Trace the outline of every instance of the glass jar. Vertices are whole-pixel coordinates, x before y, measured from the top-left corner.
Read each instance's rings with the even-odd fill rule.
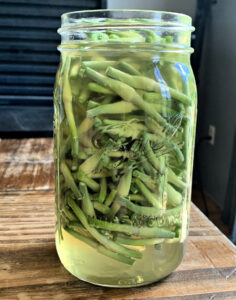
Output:
[[[180,264],[185,250],[188,231],[196,116],[196,90],[194,77],[190,64],[190,39],[192,29],[191,18],[181,14],[153,11],[125,10],[99,10],[67,13],[62,16],[62,26],[59,30],[63,41],[59,48],[61,55],[61,60],[56,77],[54,96],[54,126],[56,181],[56,214],[57,218],[56,243],[57,251],[62,263],[68,271],[80,279],[99,285],[114,287],[126,287],[144,285],[161,279],[169,274]]]

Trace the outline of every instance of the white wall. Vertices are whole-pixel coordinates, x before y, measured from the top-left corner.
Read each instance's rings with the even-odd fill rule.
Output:
[[[113,9],[139,9],[160,10],[183,13],[189,15],[193,18],[195,14],[196,4],[196,0],[108,0],[107,3],[108,8]]]

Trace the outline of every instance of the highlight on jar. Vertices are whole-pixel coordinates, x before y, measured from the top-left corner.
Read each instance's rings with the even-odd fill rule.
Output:
[[[180,14],[145,11],[106,11],[68,13],[62,16],[64,24],[59,31],[62,36],[61,59],[56,78],[54,94],[54,128],[56,179],[56,244],[59,257],[66,269],[79,278],[98,285],[124,287],[143,285],[159,280],[172,272],[180,263],[184,254],[188,231],[194,145],[196,120],[196,86],[190,63],[190,37],[192,29],[191,18]]]

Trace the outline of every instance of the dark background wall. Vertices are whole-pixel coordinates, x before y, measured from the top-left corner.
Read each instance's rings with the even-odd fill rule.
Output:
[[[210,20],[209,20],[204,43],[204,48],[203,59],[201,63],[201,67],[199,91],[199,99],[201,103],[199,110],[198,135],[203,136],[208,134],[209,126],[214,125],[216,129],[215,140],[214,146],[206,142],[201,149],[201,171],[204,182],[204,187],[208,193],[210,193],[215,200],[222,209],[224,208],[231,163],[233,156],[233,143],[236,126],[236,85],[235,81],[236,75],[236,37],[235,33],[236,23],[235,13],[236,9],[236,0],[221,1],[212,6]],[[236,193],[234,196],[236,202]]]
[[[52,119],[53,115],[52,100],[54,79],[59,59],[59,53],[56,46],[60,43],[60,37],[56,29],[60,27],[60,15],[66,12],[79,10],[105,8],[107,1],[96,0],[0,0],[0,137],[43,136],[52,135]]]

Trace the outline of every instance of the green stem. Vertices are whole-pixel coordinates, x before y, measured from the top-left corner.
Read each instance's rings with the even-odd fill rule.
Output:
[[[121,254],[119,254],[108,249],[98,243],[94,240],[75,231],[71,229],[67,228],[65,230],[70,234],[76,238],[80,240],[93,248],[94,248],[100,253],[106,256],[115,260],[126,264],[131,265],[136,261],[132,259]]]
[[[88,87],[88,80],[84,80],[82,89],[79,96],[79,102],[83,104],[84,103],[89,99],[91,92],[91,91]]]
[[[133,173],[134,177],[138,178],[139,179],[144,183],[145,183],[146,186],[154,192],[158,190],[158,188],[157,184],[150,176],[143,173],[137,170],[136,169]]]
[[[130,194],[128,198],[130,199],[128,200],[139,202],[144,202],[145,200],[143,196],[139,194]]]
[[[159,238],[141,239],[137,239],[122,237],[118,236],[117,238],[116,236],[116,241],[121,244],[127,245],[140,246],[154,245],[156,244],[163,243],[164,241],[164,239]]]
[[[103,203],[105,200],[107,193],[107,184],[106,177],[103,177],[101,180],[100,184],[100,188],[99,199],[98,201],[101,203]]]
[[[157,173],[157,172],[148,160],[148,158],[147,158],[143,156],[142,156],[140,160],[141,164],[144,169],[146,173],[152,177],[156,177]]]
[[[140,180],[136,178],[135,180],[136,186],[137,186],[139,190],[150,204],[156,208],[153,208],[153,211],[157,211],[157,209],[161,209],[162,207],[160,200],[157,195],[151,193],[148,189]]]
[[[139,110],[138,109],[136,106],[131,103],[130,103],[123,101],[119,101],[114,103],[108,104],[100,105],[94,108],[87,111],[87,116],[89,117],[93,117],[104,114],[116,114],[125,113],[123,114],[129,113],[135,111]]]
[[[94,180],[93,179],[88,177],[87,175],[80,171],[78,171],[75,175],[76,179],[83,182],[84,183],[91,189],[95,192],[99,191],[100,187],[98,183]]]
[[[112,66],[116,66],[114,65],[118,62],[114,61],[84,61],[82,64],[82,66],[86,68],[87,67],[98,70],[105,70],[108,68],[106,67]]]
[[[65,163],[66,162],[61,162],[60,169],[64,177],[65,181],[68,186],[73,192],[78,200],[81,200],[81,196],[82,196],[77,186],[69,169]]]
[[[75,214],[82,224],[95,239],[104,246],[112,251],[116,252],[125,256],[137,258],[141,258],[142,254],[138,251],[126,248],[118,244],[99,233],[96,229],[91,227],[88,222],[86,217],[83,212],[77,205],[73,199],[70,199],[68,204],[72,209]]]
[[[132,173],[133,169],[132,166],[129,166],[126,171],[124,175],[121,178],[117,187],[117,196],[124,196],[124,197],[128,196],[130,189],[132,177]],[[109,216],[111,219],[116,215],[120,208],[120,204],[116,199],[111,207],[111,209],[109,215]]]
[[[92,217],[93,217],[95,216],[95,212],[90,198],[86,184],[82,182],[79,183],[81,184],[79,184],[82,195],[82,208],[86,215]]]
[[[91,174],[96,168],[104,152],[104,149],[101,149],[99,150],[86,160],[80,165],[79,170],[80,171],[87,175]]]
[[[113,223],[100,220],[96,219],[91,219],[90,224],[91,225],[97,228],[116,232],[120,232],[132,235],[143,237],[147,237],[154,238],[152,237],[159,238],[171,238],[175,237],[175,233],[171,231],[161,228],[138,227],[131,225]]]
[[[106,207],[107,206],[110,206],[112,204],[115,197],[117,193],[117,190],[113,189],[112,189],[107,198],[105,202]]]
[[[167,122],[157,111],[153,109],[153,106],[143,100],[141,96],[130,86],[122,82],[105,76],[89,68],[86,68],[85,72],[88,77],[105,87],[109,88],[115,92],[122,98],[126,101],[133,104],[137,106],[151,116],[164,127],[172,131],[176,130],[175,129],[172,125]]]
[[[161,93],[162,88],[167,88],[167,86],[156,81],[150,78],[142,76],[133,76],[131,75],[116,69],[112,67],[108,67],[106,74],[111,77],[115,79],[119,80],[125,83],[134,88],[139,89],[146,90],[152,92],[157,92]],[[192,105],[192,99],[187,96],[184,94],[170,87],[168,87],[168,89],[170,93],[171,97],[181,102],[186,105]]]
[[[131,65],[126,62],[122,61],[117,64],[117,68],[129,74],[134,75],[140,75],[140,73]]]
[[[114,92],[112,90],[105,88],[102,86],[93,82],[90,82],[88,85],[88,89],[93,92],[100,93],[98,94],[114,95]]]
[[[174,207],[175,207],[181,204],[182,200],[182,195],[178,192],[169,184],[167,186],[167,195],[168,199],[167,201],[168,205],[170,205]]]
[[[93,205],[95,209],[105,215],[109,214],[110,210],[111,209],[107,206],[97,201],[92,203],[94,204]]]
[[[64,206],[62,210],[70,222],[71,221],[77,221],[77,219],[73,213],[65,206]]]
[[[186,183],[183,182],[169,167],[168,171],[167,176],[168,183],[169,182],[179,188],[183,190],[184,189],[186,188]]]
[[[183,154],[179,148],[176,143],[173,142],[166,137],[160,136],[162,135],[154,134],[156,135],[147,133],[147,135],[150,141],[151,141],[164,146],[168,151],[169,152],[175,151],[174,152],[175,154],[177,159],[179,162],[183,162],[184,161],[184,157]]]
[[[69,61],[66,62],[65,73],[63,85],[63,101],[65,113],[68,121],[72,136],[72,154],[74,157],[78,157],[79,149],[78,135],[75,121],[73,112],[72,101],[72,94],[69,79],[70,59],[68,58]]]

